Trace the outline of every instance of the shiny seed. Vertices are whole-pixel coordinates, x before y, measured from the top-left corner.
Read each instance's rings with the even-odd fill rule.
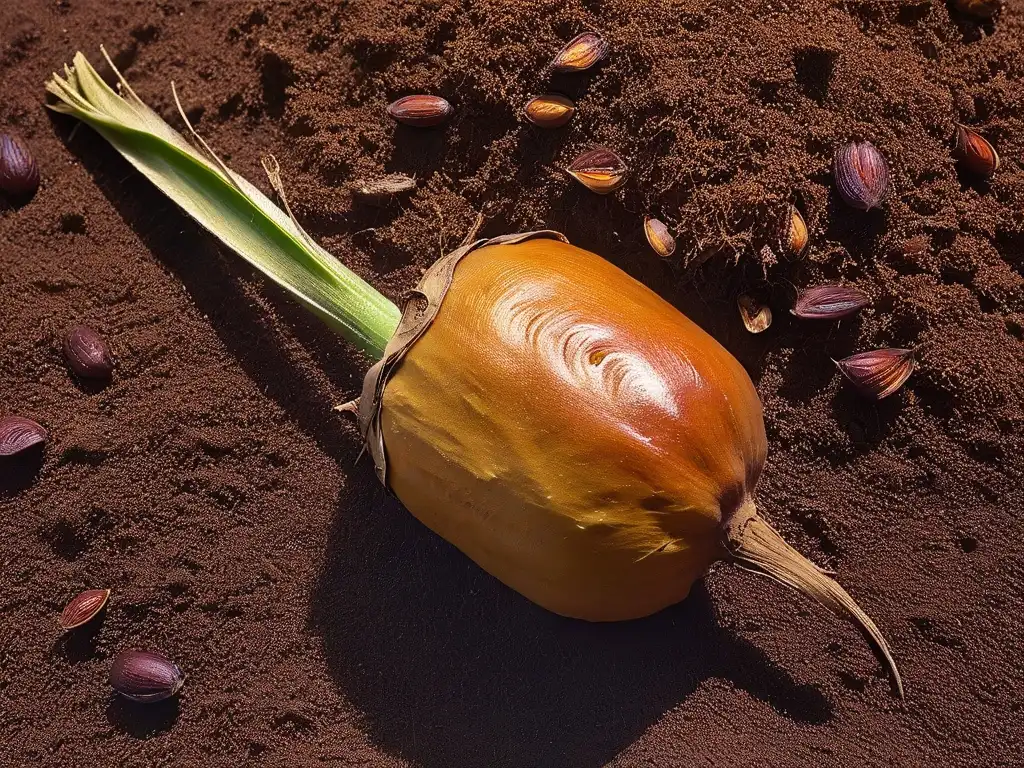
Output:
[[[957,131],[955,153],[963,168],[971,173],[985,177],[992,175],[1000,166],[1000,159],[992,144],[974,130],[962,125],[957,125]]]
[[[0,419],[0,457],[13,456],[45,443],[48,433],[41,425],[31,419],[11,415]]]
[[[989,19],[995,16],[1002,8],[1004,4],[1003,0],[954,0],[954,7],[961,12],[975,17],[981,19]]]
[[[772,312],[768,306],[760,303],[750,295],[745,294],[738,297],[737,304],[743,323],[748,331],[755,334],[760,333],[768,329],[772,322]]]
[[[393,201],[398,197],[413,191],[416,187],[416,180],[404,174],[396,173],[376,179],[357,182],[352,186],[352,194],[355,199],[363,203],[380,206],[385,205]]]
[[[110,589],[91,589],[83,592],[71,600],[64,609],[59,620],[61,628],[68,630],[81,626],[96,617],[104,607],[110,594]]]
[[[843,374],[864,396],[879,400],[896,392],[905,383],[916,367],[916,362],[912,350],[904,349],[886,348],[857,354],[834,362]]]
[[[390,116],[398,122],[411,126],[424,127],[436,126],[446,120],[453,113],[453,108],[444,98],[428,95],[411,95],[400,98],[389,105],[387,109]]]
[[[624,162],[616,153],[605,147],[597,146],[583,153],[574,160],[566,170],[571,175],[578,181],[592,191],[598,194],[607,194],[614,191],[623,185],[628,174],[628,169]]]
[[[836,151],[834,162],[834,174],[838,191],[842,198],[852,207],[866,211],[882,205],[891,193],[891,186],[888,166],[885,159],[873,144],[866,142],[848,142]]]
[[[784,250],[793,256],[799,256],[807,246],[809,238],[806,223],[799,210],[791,204],[783,217],[780,229],[781,233],[780,239]]]
[[[550,94],[535,97],[529,100],[523,109],[528,120],[538,126],[546,128],[558,128],[568,123],[575,111],[575,104],[569,99],[559,95]]]
[[[83,378],[98,379],[108,378],[113,371],[114,360],[109,347],[105,340],[95,331],[85,326],[76,326],[68,331],[64,338],[62,348],[63,355],[68,366],[74,373]]]
[[[850,316],[871,303],[868,295],[859,289],[847,286],[829,284],[806,289],[800,293],[791,311],[795,316],[806,319],[823,319],[834,320]]]
[[[127,650],[118,654],[112,664],[109,677],[110,684],[116,692],[136,702],[149,703],[161,701],[175,695],[183,685],[184,678],[180,669],[163,655],[153,651],[141,650]]]
[[[592,67],[607,56],[609,49],[607,42],[596,33],[587,32],[579,35],[564,46],[556,55],[549,66],[552,71],[562,73],[568,73],[582,71]]]
[[[26,142],[20,137],[12,134],[0,133],[0,192],[12,199],[20,202],[32,197],[38,189],[40,178],[38,166]]]
[[[670,257],[676,251],[676,241],[669,231],[666,225],[658,219],[650,217],[646,217],[644,221],[644,231],[648,242],[654,251],[660,256],[664,258]]]

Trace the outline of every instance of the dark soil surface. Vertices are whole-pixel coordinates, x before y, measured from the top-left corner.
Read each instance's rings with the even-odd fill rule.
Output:
[[[11,0],[0,4],[0,125],[25,135],[41,163],[43,187],[28,205],[0,209],[0,412],[34,417],[52,432],[44,457],[0,466],[0,766],[418,765],[434,768],[600,766],[1013,766],[1024,760],[1024,190],[1024,7],[1013,2],[995,22],[974,23],[939,0],[723,0],[266,2]],[[175,80],[190,118],[235,169],[265,187],[258,157],[272,150],[284,168],[297,215],[326,247],[395,299],[484,212],[484,236],[550,226],[620,265],[706,327],[747,366],[763,398],[771,448],[759,504],[795,546],[835,572],[890,639],[908,687],[905,703],[892,698],[884,672],[853,628],[779,586],[727,566],[717,567],[683,604],[643,621],[597,627],[552,616],[509,591],[419,524],[379,488],[350,421],[330,408],[356,394],[367,362],[197,229],[91,131],[43,110],[45,78],[82,49],[97,63],[103,43],[140,95],[177,126],[168,81]],[[872,140],[890,160],[897,193],[883,211],[865,215],[845,207],[832,192],[829,161],[835,144],[851,138]],[[144,708],[113,697],[106,680],[113,654],[132,645],[160,649],[188,674],[180,699]],[[875,405],[852,394],[828,359],[884,345],[919,349],[921,366],[900,394]],[[843,323],[803,324],[787,314],[795,288],[840,279],[870,293],[874,307]],[[62,331],[81,322],[106,334],[120,362],[108,387],[85,386],[68,375],[58,352]],[[615,148],[634,170],[628,186],[611,197],[596,197],[558,171],[593,141]],[[594,72],[547,81],[541,70],[564,41],[589,28],[605,34],[613,52]],[[988,184],[962,176],[949,154],[956,121],[978,127],[999,149],[1004,165]],[[390,100],[414,91],[442,94],[456,107],[451,124],[433,131],[397,128],[383,111]],[[392,209],[352,207],[348,184],[391,171],[416,175],[419,190]],[[804,261],[786,261],[770,250],[778,207],[791,199],[805,213],[813,241]],[[566,128],[545,133],[519,118],[527,97],[551,88],[579,100],[579,112]],[[64,637],[55,624],[61,608],[81,589],[113,589],[103,620]],[[744,331],[733,302],[751,290],[775,308],[775,325],[758,337]],[[665,264],[644,243],[640,222],[650,212],[680,233],[676,260]]]

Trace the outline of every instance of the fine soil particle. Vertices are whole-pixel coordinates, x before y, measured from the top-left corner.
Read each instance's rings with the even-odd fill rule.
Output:
[[[0,766],[154,765],[691,766],[1011,766],[1024,751],[1024,460],[1024,9],[1013,1],[995,22],[973,23],[941,0],[743,0],[212,2],[111,3],[101,0],[0,2],[0,125],[26,136],[42,168],[42,188],[28,205],[0,210],[0,411],[37,419],[52,435],[44,455],[0,467]],[[168,81],[176,81],[190,120],[235,169],[266,188],[258,158],[270,150],[280,159],[296,214],[326,247],[394,299],[485,214],[484,236],[550,226],[623,267],[706,327],[749,368],[764,402],[771,451],[759,504],[795,546],[833,570],[889,637],[907,684],[905,704],[891,697],[883,671],[852,628],[779,586],[732,568],[717,567],[683,604],[643,621],[601,627],[560,619],[526,603],[421,526],[379,488],[348,418],[330,409],[357,394],[366,361],[212,242],[90,131],[43,110],[43,81],[81,49],[98,63],[102,43],[145,101],[178,126]],[[896,194],[884,210],[863,215],[838,202],[829,180],[832,149],[845,139],[871,140],[891,162]],[[188,676],[180,698],[145,708],[113,697],[105,680],[114,654],[136,645],[166,653]],[[858,399],[829,360],[879,346],[917,347],[921,366],[901,393],[877,404]],[[786,312],[798,287],[842,280],[870,293],[874,306],[842,324],[799,322]],[[70,377],[59,356],[63,332],[85,323],[109,340],[119,364],[110,383],[85,384]],[[559,170],[594,142],[614,148],[633,169],[628,185],[611,197],[594,196]],[[988,183],[963,177],[949,154],[955,122],[976,126],[998,149],[1004,165]],[[544,66],[563,43],[585,29],[604,34],[612,54],[590,73],[544,77]],[[384,110],[398,96],[420,92],[444,96],[456,109],[447,126],[429,130],[396,126]],[[792,200],[806,216],[812,240],[805,260],[788,262],[772,249],[773,215]],[[391,172],[416,176],[417,191],[388,207],[352,205],[349,185]],[[580,109],[566,128],[544,132],[521,118],[524,101],[548,90],[571,96]],[[64,637],[56,620],[67,600],[87,587],[114,590],[103,618]],[[775,308],[775,325],[756,337],[743,330],[734,299],[747,291]],[[675,259],[666,264],[644,242],[643,216],[662,218],[679,238]]]

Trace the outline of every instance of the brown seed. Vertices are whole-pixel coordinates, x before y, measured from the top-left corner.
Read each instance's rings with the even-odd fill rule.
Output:
[[[664,258],[670,257],[676,251],[676,240],[669,231],[666,225],[658,219],[650,217],[645,217],[644,222],[644,231],[648,242],[654,251],[660,256]]]
[[[68,630],[81,626],[96,617],[104,607],[110,595],[110,589],[91,589],[83,592],[71,600],[64,609],[59,620],[61,628]]]
[[[387,109],[389,115],[399,123],[419,127],[428,127],[435,126],[445,121],[453,113],[453,108],[444,98],[430,95],[411,95],[400,98],[389,105]]]
[[[4,133],[0,133],[0,192],[12,199],[21,202],[31,198],[38,189],[40,178],[38,166],[26,142],[19,136]]]
[[[404,174],[395,173],[376,179],[356,182],[351,189],[352,195],[357,201],[371,205],[383,206],[393,201],[397,198],[412,191],[416,188],[416,180]]]
[[[793,256],[799,256],[807,246],[809,238],[806,223],[799,210],[791,204],[783,217],[780,229],[780,239],[784,250]]]
[[[887,162],[877,148],[869,142],[850,142],[839,147],[835,153],[833,170],[837,189],[840,195],[850,206],[865,211],[881,206],[891,194],[890,176]]]
[[[880,400],[896,392],[904,384],[916,367],[916,362],[912,349],[885,348],[857,354],[834,362],[846,378],[850,380],[862,394],[873,399]]]
[[[806,319],[823,319],[834,320],[850,316],[871,303],[868,295],[859,289],[847,286],[829,284],[806,289],[800,293],[791,311],[795,316]]]
[[[562,73],[567,73],[583,71],[593,66],[607,56],[609,49],[607,42],[597,33],[586,32],[579,35],[564,46],[556,55],[549,66],[552,71]]]
[[[958,124],[956,137],[955,154],[963,168],[971,173],[985,177],[991,176],[1000,166],[1000,159],[992,144],[975,131],[965,126]]]
[[[611,150],[605,147],[597,146],[579,155],[569,166],[566,171],[578,181],[592,191],[598,194],[607,194],[616,190],[623,185],[628,174],[628,169],[623,160]]]
[[[763,332],[770,327],[772,320],[772,313],[769,307],[760,303],[750,295],[745,294],[738,297],[737,304],[743,323],[748,331],[755,334]]]
[[[568,123],[575,111],[575,104],[568,98],[554,94],[548,94],[534,97],[528,101],[524,108],[524,113],[528,120],[538,126],[545,128],[558,128]]]
[[[108,379],[113,370],[114,360],[109,347],[105,340],[95,331],[85,326],[76,326],[68,331],[64,338],[62,348],[63,355],[69,368],[80,377],[92,379]]]
[[[18,454],[45,443],[48,433],[43,427],[33,420],[18,416],[11,415],[0,419],[0,457],[6,457]]]
[[[1004,4],[1003,0],[954,0],[954,6],[957,10],[980,19],[989,19],[993,17],[1000,11]]]
[[[127,650],[118,654],[112,664],[109,677],[110,684],[116,692],[136,702],[147,703],[157,702],[175,695],[183,685],[184,677],[180,669],[163,655],[153,651],[141,650]]]

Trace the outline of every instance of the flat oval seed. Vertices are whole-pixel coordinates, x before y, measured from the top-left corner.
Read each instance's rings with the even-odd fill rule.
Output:
[[[100,613],[107,602],[110,594],[110,589],[93,589],[82,592],[69,602],[62,613],[59,621],[61,628],[68,630],[81,626],[90,621]]]

